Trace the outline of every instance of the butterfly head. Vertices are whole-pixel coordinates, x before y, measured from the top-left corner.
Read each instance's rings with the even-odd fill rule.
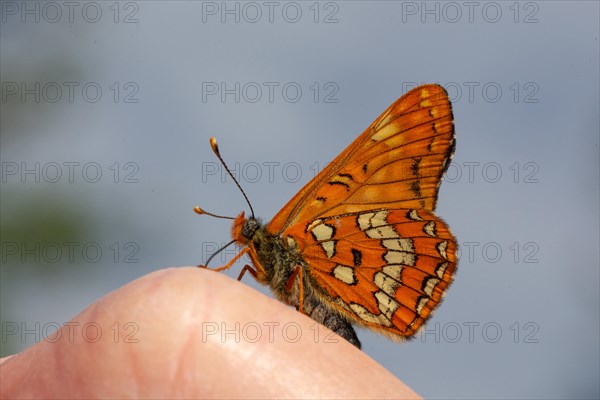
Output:
[[[241,212],[235,219],[232,228],[232,235],[234,239],[239,243],[243,244],[247,244],[250,242],[261,225],[260,221],[253,217],[245,218],[245,213]]]

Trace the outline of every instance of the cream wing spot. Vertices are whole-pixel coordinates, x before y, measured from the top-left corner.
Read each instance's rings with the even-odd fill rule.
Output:
[[[444,274],[449,264],[447,263],[449,262],[441,262],[436,268],[435,272],[439,279],[443,279]]]
[[[430,221],[424,225],[423,230],[426,234],[433,237],[437,237],[436,226],[435,222],[434,221]]]
[[[447,260],[448,260],[447,255],[448,241],[441,241],[437,246],[438,254],[439,252],[440,256]]]
[[[399,236],[395,231],[392,226],[385,226],[377,227],[366,230],[366,233],[369,238],[375,239],[398,238]]]
[[[350,307],[355,314],[361,319],[366,322],[386,326],[391,326],[390,320],[385,317],[384,314],[375,315],[370,312],[363,306],[359,304],[355,303],[351,303]]]
[[[433,277],[429,277],[424,281],[423,290],[431,299],[433,292],[436,286],[440,281],[438,278]]]
[[[377,142],[385,139],[391,136],[392,136],[398,132],[398,128],[393,124],[389,124],[380,129],[374,134],[371,137],[372,140]]]
[[[307,232],[311,231],[314,227],[322,223],[322,220],[320,219],[316,219],[307,226],[306,231]]]
[[[421,221],[423,220],[419,215],[417,211],[418,210],[411,210],[408,214],[408,218],[415,221]]]
[[[359,227],[362,231],[366,231],[372,228],[382,227],[387,225],[387,221],[388,211],[386,210],[382,210],[375,212],[370,212],[358,215],[358,223]]]
[[[400,285],[397,281],[391,278],[383,272],[377,272],[374,277],[374,281],[375,285],[385,292],[387,295],[394,296],[397,289]]]
[[[387,319],[391,321],[393,317],[394,312],[398,309],[400,305],[395,299],[391,297],[387,294],[382,291],[379,291],[375,293],[376,300],[377,298],[378,307],[381,312]]]
[[[420,107],[425,108],[431,107],[432,105],[431,101],[427,99],[420,101]]]
[[[335,302],[339,305],[344,309],[348,311],[349,312],[353,312],[352,310],[347,303],[345,303],[342,299],[338,298],[337,298]]]
[[[401,251],[388,251],[384,256],[385,261],[389,264],[400,264],[410,266],[414,266],[416,262],[416,258],[414,253],[405,252]]]
[[[336,249],[336,241],[330,240],[321,243],[321,246],[325,252],[327,257],[331,258],[335,255]]]
[[[371,219],[375,214],[371,212],[371,213],[360,214],[357,219],[359,227],[362,231],[366,231],[367,229],[371,228]]]
[[[421,315],[423,309],[429,300],[427,297],[421,297],[418,302],[417,305],[416,310],[418,315]]]
[[[307,226],[307,231],[310,231],[315,240],[320,244],[323,250],[328,258],[332,258],[335,254],[336,250],[336,240],[331,240],[335,234],[335,227],[325,224],[321,219],[317,219]]]
[[[315,226],[311,231],[315,239],[320,242],[320,241],[324,241],[328,240],[332,238],[334,233],[334,228],[328,225],[324,224],[320,224],[316,226]]]
[[[413,240],[408,238],[397,239],[383,239],[382,242],[383,246],[389,250],[394,250],[401,251],[410,252],[414,253],[415,250]]]
[[[353,268],[346,266],[341,265],[337,265],[333,270],[333,276],[344,283],[349,285],[353,285],[357,283],[355,273]]]
[[[402,265],[386,265],[382,270],[384,274],[388,275],[389,276],[395,280],[399,282],[401,282],[401,278],[403,267]]]
[[[377,227],[387,225],[387,221],[388,211],[384,210],[381,210],[376,213],[371,220],[371,227]]]

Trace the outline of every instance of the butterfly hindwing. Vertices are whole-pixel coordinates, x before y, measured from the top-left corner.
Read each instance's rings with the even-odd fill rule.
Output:
[[[445,90],[439,85],[425,85],[411,91],[396,101],[385,112],[317,176],[306,185],[273,219],[266,228],[272,233],[279,234],[287,227],[301,221],[377,208],[409,208],[433,210],[436,204],[438,188],[454,149],[454,132],[451,105]]]
[[[290,236],[296,241],[311,277],[330,305],[358,324],[397,337],[408,337],[413,335],[431,314],[432,310],[441,302],[445,290],[451,282],[456,265],[456,243],[446,224],[429,211],[413,209],[383,209],[322,218],[298,224],[285,231],[285,236]]]

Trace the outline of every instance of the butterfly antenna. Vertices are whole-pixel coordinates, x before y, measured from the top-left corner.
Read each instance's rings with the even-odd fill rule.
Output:
[[[234,240],[231,241],[222,247],[210,256],[206,262],[204,266],[206,267],[214,257],[220,253],[236,241]]]
[[[218,147],[216,138],[212,137],[210,139],[210,144],[213,151],[216,155],[239,189],[243,195],[249,206],[251,213],[253,219],[254,217],[254,212],[251,204],[247,196],[238,182],[230,170],[221,156]]]
[[[235,219],[234,217],[224,216],[223,216],[208,212],[197,206],[193,208],[195,212],[200,215],[208,215],[217,218],[234,220]]]

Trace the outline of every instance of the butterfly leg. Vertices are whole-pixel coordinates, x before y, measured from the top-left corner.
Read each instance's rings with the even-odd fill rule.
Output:
[[[254,278],[258,280],[257,275],[257,271],[253,268],[250,265],[246,264],[241,271],[237,279],[239,281],[241,281],[246,272],[249,272]]]
[[[239,253],[229,262],[224,266],[213,269],[206,267],[208,266],[202,265],[198,265],[199,268],[203,268],[213,270],[211,271],[219,272],[225,270],[229,268],[240,258],[245,254],[248,252],[249,248],[245,248]]]
[[[291,292],[296,277],[299,277],[298,283],[299,287],[299,302],[298,309],[301,313],[306,314],[304,310],[304,288],[303,283],[302,266],[296,266],[291,275],[287,281],[285,287],[288,292]]]

